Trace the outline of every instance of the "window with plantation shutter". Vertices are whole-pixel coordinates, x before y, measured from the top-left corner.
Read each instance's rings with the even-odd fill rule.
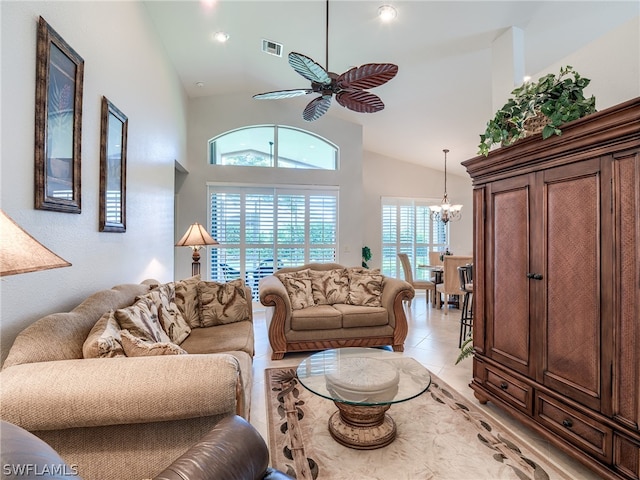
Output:
[[[413,274],[415,279],[427,279],[429,272],[415,268],[420,264],[429,264],[429,251],[445,251],[448,245],[449,227],[441,222],[432,220],[429,207],[432,203],[422,199],[415,199],[388,197],[383,197],[381,206],[382,216],[382,274],[399,278],[403,278],[402,268],[397,256],[398,253],[406,253],[409,257],[414,270]]]
[[[311,262],[332,262],[336,260],[337,244],[338,189],[318,189],[279,187],[241,187],[209,185],[208,192],[211,217],[210,233],[220,244],[209,249],[210,278],[217,281],[227,281],[241,277],[253,291],[253,297],[257,300],[257,286],[261,278],[284,266],[296,266]]]

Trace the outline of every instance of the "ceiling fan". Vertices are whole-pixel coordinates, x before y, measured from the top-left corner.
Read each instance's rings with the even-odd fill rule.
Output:
[[[398,71],[398,65],[386,63],[370,63],[355,67],[340,75],[328,71],[328,40],[329,18],[329,0],[326,4],[326,69],[310,58],[302,54],[295,52],[289,53],[288,58],[289,63],[296,72],[311,82],[311,88],[274,91],[253,95],[254,99],[275,99],[290,98],[319,92],[320,96],[311,101],[305,108],[303,112],[303,120],[312,121],[316,120],[326,113],[331,104],[334,94],[337,102],[344,107],[360,113],[374,113],[384,109],[384,104],[378,96],[364,90],[382,85],[394,78]]]

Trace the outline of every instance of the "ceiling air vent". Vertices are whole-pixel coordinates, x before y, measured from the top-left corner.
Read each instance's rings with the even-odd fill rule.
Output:
[[[280,57],[282,56],[283,45],[273,41],[262,39],[262,51],[268,54]]]

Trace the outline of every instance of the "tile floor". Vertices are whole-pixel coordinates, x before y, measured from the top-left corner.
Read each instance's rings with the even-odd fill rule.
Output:
[[[472,359],[466,359],[458,365],[454,365],[458,352],[459,323],[460,311],[452,308],[447,316],[442,311],[425,304],[425,295],[417,292],[411,307],[406,308],[409,327],[409,332],[405,345],[405,355],[413,357],[484,411],[508,427],[530,445],[534,446],[540,453],[560,465],[572,478],[583,480],[594,480],[602,478],[572,459],[540,437],[533,431],[513,420],[490,402],[484,406],[479,404],[468,385],[472,376]],[[266,439],[267,433],[264,388],[264,369],[273,366],[295,366],[310,353],[299,353],[287,354],[283,360],[272,361],[267,335],[264,306],[254,303],[254,321],[256,354],[254,360],[254,380],[251,409],[251,422]]]

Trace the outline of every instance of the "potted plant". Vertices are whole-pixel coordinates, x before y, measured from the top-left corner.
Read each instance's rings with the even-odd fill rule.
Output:
[[[560,126],[564,124],[595,112],[595,96],[585,98],[583,91],[589,84],[591,80],[581,77],[571,66],[561,67],[558,77],[553,74],[544,75],[536,82],[526,82],[511,92],[512,96],[487,124],[485,132],[481,134],[478,154],[487,156],[492,145],[499,144],[506,146],[511,145],[519,139],[541,132],[544,140],[554,134],[561,135]]]
[[[369,267],[367,262],[371,259],[372,255],[370,248],[367,246],[363,246],[362,249],[362,267],[366,268],[370,268]]]
[[[462,344],[457,358],[455,364],[456,365],[465,359],[473,355],[474,351],[473,340],[471,333],[470,333]]]

